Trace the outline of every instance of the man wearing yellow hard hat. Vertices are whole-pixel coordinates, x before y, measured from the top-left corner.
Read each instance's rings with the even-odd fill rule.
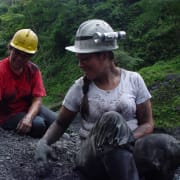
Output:
[[[41,73],[37,65],[33,64],[30,60],[33,55],[37,52],[38,42],[38,38],[36,34],[30,29],[19,29],[14,35],[10,42],[9,47],[10,51],[9,56],[0,61],[0,125],[3,129],[8,130],[14,130],[22,134],[26,134],[35,137],[41,137],[49,126],[56,118],[56,114],[48,109],[42,105],[42,99],[46,94],[46,93],[42,78]]]

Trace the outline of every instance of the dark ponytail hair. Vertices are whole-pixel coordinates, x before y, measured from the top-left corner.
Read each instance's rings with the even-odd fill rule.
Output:
[[[87,120],[87,118],[89,114],[89,109],[88,96],[87,96],[89,89],[89,85],[91,81],[86,78],[88,77],[84,76],[83,80],[83,84],[82,88],[83,94],[84,95],[81,101],[80,110],[81,117],[85,120]]]
[[[84,76],[83,79],[83,84],[82,88],[83,94],[84,95],[81,101],[80,110],[81,117],[85,120],[87,120],[87,118],[89,115],[89,106],[88,99],[88,95],[87,95],[89,90],[89,86],[91,82],[92,81],[86,78],[88,77]],[[108,51],[108,55],[110,60],[114,60],[114,53],[112,51]],[[96,52],[98,53],[94,53],[98,56],[99,56],[103,53],[105,52]]]

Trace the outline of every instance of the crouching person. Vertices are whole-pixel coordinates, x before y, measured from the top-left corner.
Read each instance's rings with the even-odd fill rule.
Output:
[[[76,33],[75,42],[74,46],[65,47],[66,49],[75,53],[79,63],[79,67],[83,70],[84,76],[76,80],[66,95],[56,121],[49,127],[42,139],[38,142],[35,154],[36,160],[46,162],[51,149],[50,145],[58,140],[75,117],[77,113],[81,113],[81,128],[79,133],[82,143],[76,160],[78,169],[82,172],[87,179],[130,180],[139,180],[138,173],[133,156],[133,145],[135,140],[145,135],[150,134],[153,130],[153,122],[150,98],[152,98],[142,78],[138,73],[126,70],[115,65],[113,50],[118,49],[117,42],[117,32],[114,32],[109,24],[102,20],[97,19],[93,19],[84,22],[80,25]],[[105,36],[109,33],[114,35],[112,39]],[[98,39],[98,35],[103,38]]]
[[[15,33],[9,45],[9,56],[0,61],[0,127],[6,130],[14,130],[21,134],[26,134],[35,137],[42,137],[42,136],[50,125],[56,118],[56,114],[48,109],[42,105],[42,97],[46,95],[45,89],[43,83],[40,70],[37,65],[33,64],[30,60],[37,51],[38,43],[38,38],[36,34],[30,29],[21,29]]]

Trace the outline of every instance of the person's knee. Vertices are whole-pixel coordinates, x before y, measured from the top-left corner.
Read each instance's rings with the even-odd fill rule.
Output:
[[[108,111],[107,113],[106,111],[95,125],[98,128],[96,129],[104,127],[109,126],[110,129],[112,126],[112,128],[117,126],[117,124],[126,124],[124,119],[121,114],[117,113],[119,112],[112,111]]]
[[[39,117],[37,117],[33,120],[32,124],[32,128],[30,134],[30,136],[40,138],[38,137],[42,137],[42,136],[45,132],[47,128],[43,118]]]
[[[123,116],[119,113],[115,111],[107,111],[109,112],[105,112],[102,117],[103,118],[112,119],[116,119],[124,121],[124,120]]]
[[[117,146],[126,144],[127,143],[134,142],[134,138],[132,132],[128,126],[122,115],[117,112],[113,111],[108,111],[110,112],[105,112],[103,115],[95,125],[91,131],[90,134],[90,136],[94,136],[95,142],[95,143],[97,146],[101,146],[104,144],[109,144]]]
[[[109,126],[110,128],[117,127],[117,126],[120,127],[128,127],[126,122],[122,115],[120,113],[113,111],[108,111],[110,112],[105,112],[100,119],[98,124],[100,125],[98,126]]]
[[[43,118],[46,125],[48,127],[54,122],[57,116],[57,113],[49,109],[44,106],[41,106],[40,110],[38,114],[38,116],[42,117]]]

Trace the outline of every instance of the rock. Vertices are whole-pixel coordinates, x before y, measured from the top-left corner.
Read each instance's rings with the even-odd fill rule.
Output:
[[[176,139],[172,136],[167,134],[161,133],[156,133],[154,134],[148,135],[136,141],[134,153],[135,160],[139,171],[140,176],[144,177],[147,180],[160,180],[158,179],[165,180],[172,180],[174,175],[175,170],[180,166],[180,141]]]
[[[76,120],[68,130],[67,137],[63,137],[52,146],[58,158],[53,160],[49,158],[48,166],[43,168],[38,166],[34,160],[34,155],[36,144],[39,139],[35,139],[28,136],[21,136],[13,132],[9,131],[5,131],[0,128],[0,180],[59,180],[63,180],[63,178],[67,180],[68,178],[73,177],[71,180],[78,180],[83,179],[80,174],[75,172],[74,169],[75,166],[74,161],[76,153],[79,149],[80,140],[78,134],[80,124]],[[174,134],[174,136],[180,137],[177,133],[180,133],[177,128],[176,130],[165,132],[168,133]],[[180,171],[177,171],[176,180],[180,180]]]

